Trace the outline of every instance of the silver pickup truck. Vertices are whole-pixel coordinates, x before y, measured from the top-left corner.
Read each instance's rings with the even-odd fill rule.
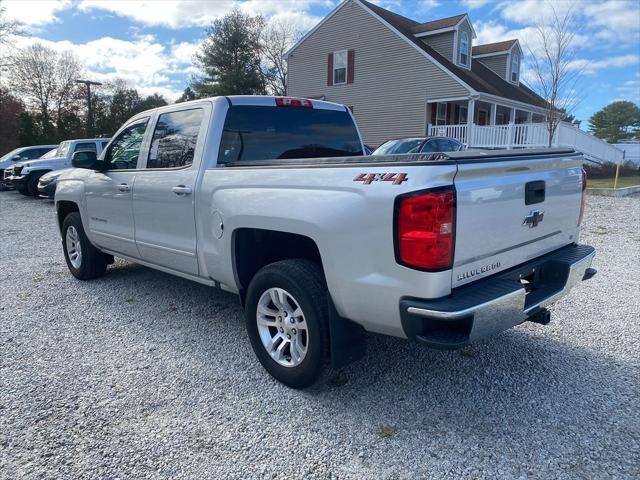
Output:
[[[315,380],[325,365],[341,366],[364,355],[364,331],[417,340],[433,348],[455,349],[527,321],[549,323],[548,305],[596,272],[590,268],[595,249],[578,243],[585,202],[586,179],[580,154],[570,150],[539,150],[364,156],[361,138],[350,111],[342,105],[313,100],[279,97],[236,96],[211,98],[164,107],[135,115],[119,130],[100,157],[93,152],[77,152],[73,159],[74,169],[59,178],[55,200],[65,259],[72,275],[84,280],[102,276],[113,255],[239,295],[245,310],[248,335],[259,361],[275,378],[292,387],[305,387]]]

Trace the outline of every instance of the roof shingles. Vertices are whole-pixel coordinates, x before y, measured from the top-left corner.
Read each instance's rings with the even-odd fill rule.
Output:
[[[478,61],[471,61],[471,70],[459,67],[420,39],[414,36],[414,28],[422,24],[382,8],[365,0],[359,0],[362,4],[396,29],[412,43],[431,57],[470,87],[478,92],[501,97],[519,102],[545,108],[546,101],[524,85],[515,85],[503,79]],[[476,54],[475,47],[473,53]]]

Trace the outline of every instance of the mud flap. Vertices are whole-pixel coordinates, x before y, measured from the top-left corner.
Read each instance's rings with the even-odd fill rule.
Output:
[[[359,325],[347,319],[340,317],[331,298],[328,299],[330,339],[330,345],[331,367],[336,369],[347,365],[363,357],[366,352],[366,341],[364,329]]]

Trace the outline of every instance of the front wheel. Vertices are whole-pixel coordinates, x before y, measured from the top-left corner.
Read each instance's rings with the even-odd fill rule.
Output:
[[[63,248],[65,259],[70,272],[77,278],[83,280],[87,280],[99,277],[105,273],[108,262],[108,257],[93,246],[87,237],[83,227],[79,212],[72,212],[65,217],[62,228]]]
[[[39,173],[32,173],[29,177],[27,181],[27,188],[28,194],[37,198],[39,197],[38,188],[39,179],[47,172],[41,172]]]
[[[292,259],[274,263],[263,268],[254,276],[248,288],[245,313],[247,330],[254,352],[263,366],[274,378],[293,388],[303,388],[312,384],[321,373],[328,355],[328,317],[327,288],[322,270],[317,264],[305,259]]]

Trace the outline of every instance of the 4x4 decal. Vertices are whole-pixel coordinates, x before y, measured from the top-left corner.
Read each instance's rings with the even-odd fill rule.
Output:
[[[353,181],[360,181],[364,183],[362,184],[368,185],[375,181],[381,181],[392,182],[393,185],[399,185],[408,180],[408,177],[406,173],[362,173],[355,177]]]

